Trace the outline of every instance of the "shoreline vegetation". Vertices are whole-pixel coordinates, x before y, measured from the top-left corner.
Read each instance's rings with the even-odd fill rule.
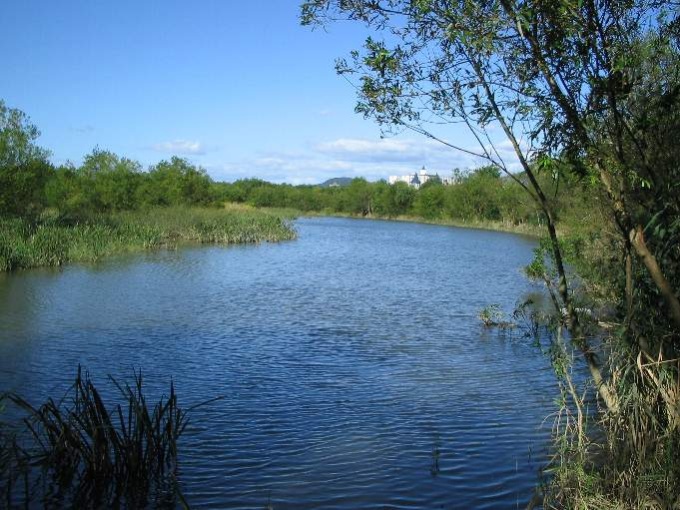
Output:
[[[362,178],[351,179],[343,186],[273,184],[259,179],[242,179],[231,183],[214,181],[204,169],[183,158],[171,157],[145,169],[141,163],[99,148],[86,155],[79,167],[71,163],[55,166],[49,160],[49,152],[34,143],[40,132],[20,110],[7,107],[0,99],[0,273],[25,268],[60,266],[72,262],[93,262],[109,255],[174,246],[185,243],[222,244],[265,242],[293,239],[292,217],[326,215],[416,222],[502,231],[539,236],[544,222],[540,211],[524,192],[528,175],[519,173],[511,179],[503,176],[497,168],[487,166],[465,171],[455,170],[448,186],[436,175],[417,189],[403,182],[391,185],[384,181],[370,182]],[[556,184],[547,173],[540,178],[553,201],[557,225],[566,225],[580,213],[579,209],[588,193],[577,179],[564,179]]]
[[[290,240],[296,237],[290,218],[273,212],[257,210],[250,207],[230,205],[220,209],[203,207],[154,207],[146,209],[113,213],[102,213],[76,219],[62,217],[52,211],[46,211],[37,219],[16,218],[0,219],[0,272],[40,267],[55,267],[74,262],[95,262],[106,257],[134,252],[161,249],[173,249],[183,245],[202,244],[231,245]]]
[[[295,216],[311,218],[318,217],[331,217],[340,218],[363,219],[379,221],[390,221],[441,226],[499,232],[528,236],[538,238],[543,236],[543,231],[541,226],[528,223],[517,224],[508,221],[492,220],[467,220],[445,219],[431,219],[415,216],[403,215],[391,217],[386,216],[343,213],[328,211],[310,212],[312,211],[303,212],[297,211]]]
[[[76,220],[60,217],[53,211],[46,211],[37,221],[22,218],[0,219],[0,272],[43,267],[58,267],[72,263],[93,263],[108,257],[130,253],[162,249],[176,249],[184,246],[248,244],[294,240],[297,235],[291,222],[298,217],[330,217],[404,222],[511,233],[539,238],[542,234],[538,225],[486,220],[430,219],[406,215],[391,217],[345,213],[333,211],[304,211],[276,208],[256,208],[242,204],[226,203],[223,208],[209,207],[158,207],[141,210],[96,215]]]
[[[168,394],[152,404],[143,385],[142,370],[135,370],[133,381],[120,383],[109,375],[109,383],[119,391],[120,404],[105,403],[87,371],[79,365],[74,383],[63,397],[57,401],[50,399],[37,408],[15,393],[0,393],[0,410],[5,402],[24,414],[25,429],[21,435],[5,424],[0,423],[0,496],[9,507],[29,507],[39,502],[46,507],[99,508],[162,508],[180,506],[188,508],[177,479],[178,467],[178,441],[188,423],[187,411],[180,406],[171,380]],[[193,406],[205,405],[207,401]]]

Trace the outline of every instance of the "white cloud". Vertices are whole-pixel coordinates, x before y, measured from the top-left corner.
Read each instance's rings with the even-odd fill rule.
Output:
[[[416,161],[423,158],[424,153],[423,146],[415,143],[411,140],[405,140],[392,138],[372,140],[362,139],[351,139],[344,138],[320,143],[315,148],[319,153],[356,161]]]
[[[177,155],[200,155],[205,154],[206,151],[204,145],[197,141],[185,140],[179,139],[181,140],[176,140],[158,143],[151,146],[151,149],[155,151],[169,153]]]
[[[231,181],[246,178],[258,178],[277,183],[304,184],[317,184],[334,177],[363,177],[371,181],[386,179],[391,175],[400,175],[416,171],[425,166],[428,171],[444,176],[449,176],[454,168],[468,169],[484,165],[484,161],[471,155],[451,148],[434,140],[406,138],[365,139],[355,138],[339,138],[318,143],[303,151],[260,153],[239,162],[207,166],[208,171],[215,179]],[[515,170],[516,161],[511,145],[499,142],[498,149],[511,170]],[[475,151],[475,146],[465,147]]]
[[[474,167],[484,164],[480,159],[461,151],[456,150],[438,141],[430,139],[394,138],[387,138],[374,140],[342,138],[317,144],[314,149],[321,155],[359,164],[369,165],[373,168],[384,168],[381,178],[396,173],[396,167],[401,171],[411,172],[424,166],[428,169],[441,175],[448,175],[452,169]],[[475,151],[476,147],[465,147],[469,150]]]
[[[276,155],[267,155],[234,163],[212,166],[208,165],[207,170],[215,179],[231,181],[247,178],[258,178],[276,183],[303,184],[316,184],[333,177],[357,177],[364,176],[356,166],[346,161],[322,158],[309,154],[280,154]]]
[[[342,138],[333,141],[323,142],[317,145],[318,149],[323,152],[340,152],[365,154],[369,153],[395,151],[398,152],[406,152],[412,143],[406,140],[388,139],[369,140],[363,139],[350,139]]]

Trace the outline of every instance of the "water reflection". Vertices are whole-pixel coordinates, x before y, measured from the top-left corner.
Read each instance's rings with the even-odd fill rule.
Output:
[[[29,271],[0,278],[0,388],[16,390],[36,401],[67,387],[79,362],[88,367],[96,379],[129,377],[133,367],[143,367],[150,389],[164,390],[172,374],[182,402],[190,404],[221,394],[228,398],[196,411],[184,443],[181,473],[188,500],[202,508],[262,508],[270,502],[274,508],[493,508],[522,506],[531,496],[548,431],[539,427],[551,409],[553,386],[546,360],[527,342],[483,330],[475,316],[482,307],[495,302],[510,311],[519,295],[531,290],[520,269],[531,259],[532,240],[499,233],[400,223],[335,219],[306,219],[298,222],[298,242],[229,248],[198,248],[125,257],[93,266],[71,266],[57,272]]]

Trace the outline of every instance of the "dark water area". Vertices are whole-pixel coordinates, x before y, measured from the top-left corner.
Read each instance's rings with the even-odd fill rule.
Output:
[[[520,269],[530,261],[534,240],[510,234],[394,222],[319,218],[297,221],[298,241],[257,246],[192,248],[117,258],[92,266],[69,266],[60,271],[28,271],[0,276],[0,391],[16,391],[37,405],[49,396],[60,396],[73,381],[78,363],[88,368],[97,384],[114,396],[106,375],[129,381],[134,368],[142,368],[149,392],[160,397],[173,377],[181,405],[188,406],[216,396],[226,397],[191,411],[190,426],[181,441],[181,481],[187,500],[196,508],[354,509],[523,508],[531,497],[541,467],[546,462],[555,387],[547,359],[516,332],[486,331],[476,316],[482,307],[495,302],[508,312],[532,288]]]

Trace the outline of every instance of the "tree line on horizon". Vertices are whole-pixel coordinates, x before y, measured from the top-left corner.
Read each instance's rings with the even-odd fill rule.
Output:
[[[0,101],[0,216],[13,216],[38,219],[44,210],[54,210],[67,219],[85,218],[94,214],[112,213],[162,206],[220,206],[228,202],[268,208],[283,208],[306,212],[391,218],[404,217],[465,222],[491,221],[519,225],[541,223],[540,212],[516,182],[504,176],[494,167],[486,166],[460,173],[457,184],[445,186],[433,179],[416,189],[402,182],[391,185],[384,181],[370,182],[363,178],[352,179],[347,186],[335,186],[274,184],[258,178],[241,179],[231,183],[214,181],[204,169],[177,155],[145,168],[137,161],[97,147],[83,158],[82,164],[53,165],[49,159],[49,152],[35,144],[40,132],[22,111],[8,107]],[[583,184],[571,180],[553,188],[554,203],[566,209],[575,194],[582,194]],[[546,176],[546,186],[554,186],[550,178]]]
[[[498,222],[509,226],[538,225],[542,222],[540,211],[526,195],[518,183],[504,176],[493,166],[484,166],[463,172],[458,172],[459,178],[455,184],[445,185],[436,180],[430,180],[416,189],[403,182],[389,184],[384,180],[370,182],[363,178],[354,178],[345,186],[324,187],[316,185],[302,185],[274,184],[258,179],[246,179],[228,183],[215,183],[220,199],[231,202],[245,203],[258,207],[289,208],[304,212],[338,213],[364,217],[423,219],[429,221],[449,221],[465,223]],[[586,200],[588,184],[574,179],[555,182],[550,175],[540,175],[548,189],[559,213],[569,214],[575,202]],[[526,177],[519,173],[516,177],[521,181]]]

